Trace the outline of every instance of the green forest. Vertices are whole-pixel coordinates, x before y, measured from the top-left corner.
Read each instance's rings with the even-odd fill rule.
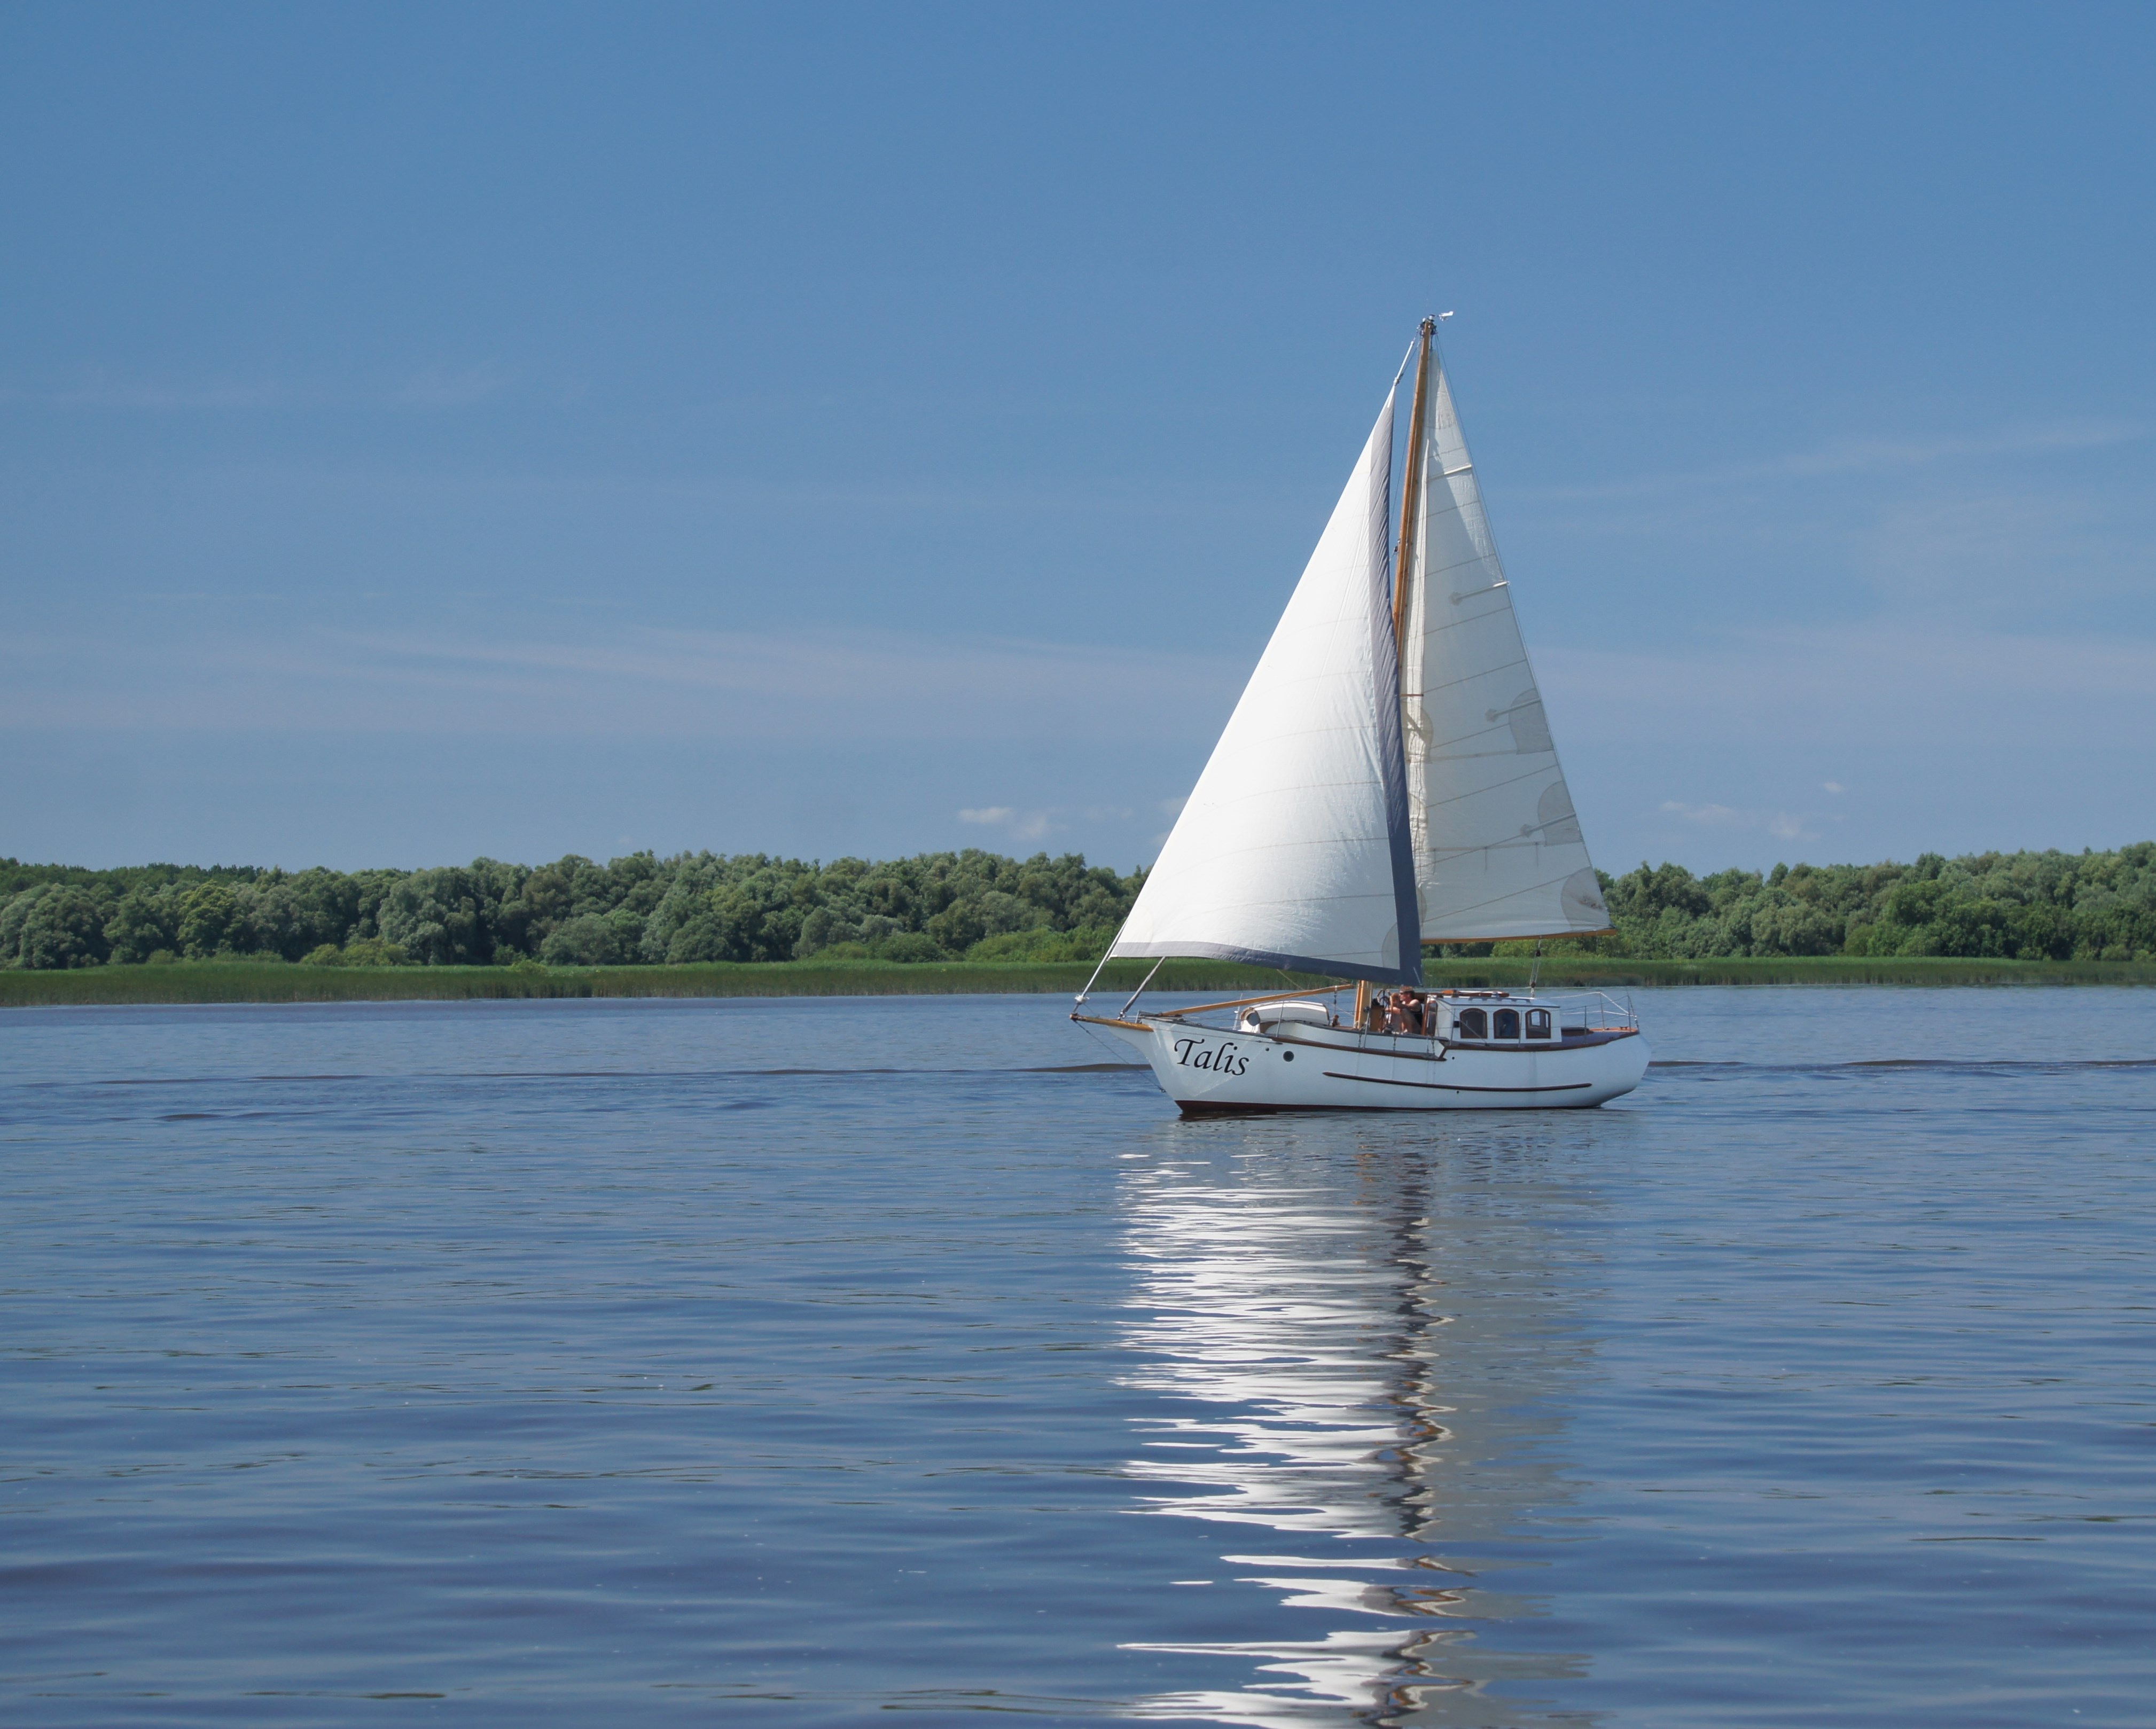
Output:
[[[0,967],[43,970],[228,959],[325,966],[601,966],[830,959],[1071,962],[1098,957],[1143,881],[1070,855],[1019,859],[970,849],[874,863],[850,859],[820,864],[758,855],[633,854],[603,864],[574,855],[535,868],[482,859],[465,866],[351,872],[155,864],[101,870],[0,859]],[[1729,870],[1700,878],[1671,863],[1602,879],[1617,935],[1548,945],[1548,952],[1678,960],[1839,955],[2038,960],[2156,961],[2156,841],[2107,852],[1986,854],[1866,865],[1778,865],[1768,874]],[[1493,953],[1484,943],[1451,950],[1466,957]]]

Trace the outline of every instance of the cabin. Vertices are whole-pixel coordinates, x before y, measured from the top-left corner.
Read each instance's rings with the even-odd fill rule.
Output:
[[[1527,999],[1496,998],[1469,1002],[1440,998],[1438,1034],[1448,1043],[1518,1044],[1558,1041],[1563,1034],[1557,1006]]]
[[[1393,1041],[1431,1039],[1450,1045],[1527,1049],[1637,1024],[1630,1013],[1597,992],[1561,1003],[1491,989],[1435,991],[1424,995],[1423,1030],[1419,1034],[1363,1032],[1354,1015],[1318,1000],[1273,1000],[1240,1008],[1234,1023],[1238,1032],[1296,1039],[1302,1028],[1382,1038]],[[1597,1008],[1607,1011],[1599,1017],[1608,1025],[1597,1025]]]

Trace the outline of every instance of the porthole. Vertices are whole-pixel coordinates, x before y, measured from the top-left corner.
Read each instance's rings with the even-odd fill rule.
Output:
[[[1295,1054],[1291,1051],[1283,1051],[1282,1055],[1283,1060],[1291,1062],[1294,1059]]]

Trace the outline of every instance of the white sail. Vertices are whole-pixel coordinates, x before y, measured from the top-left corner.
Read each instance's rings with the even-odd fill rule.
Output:
[[[1602,932],[1611,926],[1539,696],[1441,362],[1434,365],[1400,659],[1411,834],[1424,939],[1466,941]]]
[[[1228,959],[1390,983],[1419,981],[1420,961],[1399,728],[1398,665],[1392,626],[1387,549],[1394,410],[1391,394],[1280,623],[1111,952],[1120,957],[1192,956]]]

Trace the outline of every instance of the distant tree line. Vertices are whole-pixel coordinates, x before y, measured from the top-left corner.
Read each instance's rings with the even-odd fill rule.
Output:
[[[1070,855],[1018,860],[973,849],[888,861],[807,862],[757,855],[634,854],[601,865],[575,854],[536,869],[482,859],[466,867],[352,872],[154,864],[102,871],[0,860],[0,967],[34,969],[233,957],[337,965],[596,965],[806,959],[1091,961],[1103,952],[1143,881]],[[1602,880],[1618,935],[1549,945],[1552,952],[1584,951],[1660,958],[1839,955],[2156,960],[2156,842],[2109,852],[1988,854],[1861,866],[1778,865],[1768,874],[1731,870],[1700,878],[1671,863]],[[1452,952],[1489,954],[1486,943]]]
[[[535,869],[481,858],[467,867],[352,872],[155,864],[100,871],[0,859],[0,966],[36,969],[228,957],[346,965],[598,965],[849,957],[923,962],[950,958],[1069,960],[1101,953],[1142,882],[1069,855],[1018,860],[970,849],[873,864],[853,859],[819,864],[760,855],[634,854],[603,865],[575,854]]]
[[[2156,844],[2144,841],[2114,851],[1987,853],[1952,858],[1927,853],[1909,864],[1777,865],[1766,875],[1732,869],[1699,878],[1677,864],[1642,865],[1620,877],[1601,879],[1617,936],[1549,945],[1550,952],[1584,951],[1667,959],[1835,955],[2143,961],[2156,959]]]

